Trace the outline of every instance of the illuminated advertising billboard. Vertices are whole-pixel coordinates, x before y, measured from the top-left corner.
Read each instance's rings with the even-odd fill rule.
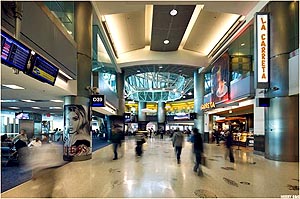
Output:
[[[229,100],[229,84],[230,86],[229,77],[229,57],[228,53],[224,53],[215,63],[214,61],[211,71],[211,84],[212,102],[215,102],[216,104]]]

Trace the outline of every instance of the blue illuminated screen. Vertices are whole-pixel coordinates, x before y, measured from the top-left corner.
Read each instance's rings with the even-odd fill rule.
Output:
[[[25,72],[27,68],[27,64],[29,60],[31,52],[31,50],[20,42],[18,41],[8,34],[1,30],[1,63],[17,69],[21,71]]]
[[[49,84],[52,85],[54,85],[58,74],[59,69],[48,61],[39,55],[37,54],[36,54],[32,57],[31,64],[29,71],[26,73],[36,79]]]

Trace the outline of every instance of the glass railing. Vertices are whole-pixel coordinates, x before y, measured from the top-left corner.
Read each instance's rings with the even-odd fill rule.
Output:
[[[54,16],[55,16],[59,19],[61,23],[66,29],[68,33],[72,36],[74,36],[74,2],[68,1],[46,1],[43,3],[47,6]]]

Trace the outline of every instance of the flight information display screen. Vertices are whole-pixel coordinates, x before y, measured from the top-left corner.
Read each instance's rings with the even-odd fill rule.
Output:
[[[18,41],[8,34],[1,30],[1,63],[2,63],[11,67],[13,67],[21,71],[25,72],[27,68],[27,64],[29,60],[31,52],[31,50],[20,42]]]
[[[32,57],[30,69],[27,73],[27,74],[38,80],[49,84],[53,86],[54,86],[56,79],[57,78],[59,69],[41,56],[37,54],[36,54]]]

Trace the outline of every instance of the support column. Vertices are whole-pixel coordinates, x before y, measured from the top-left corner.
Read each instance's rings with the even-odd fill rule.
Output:
[[[92,42],[92,6],[90,2],[75,2],[74,11],[75,21],[75,31],[74,38],[77,43],[77,96],[65,96],[64,101],[64,160],[71,161],[87,160],[92,158],[92,138],[90,130],[90,125],[91,113],[89,105],[89,98],[90,94],[86,87],[91,85],[92,59],[91,60]]]
[[[284,2],[280,2],[271,2],[266,6],[265,11],[270,13],[270,88],[276,87],[279,89],[275,91],[268,91],[267,96],[271,98],[270,100],[270,107],[266,109],[265,122],[266,126],[265,139],[265,157],[272,160],[285,161],[299,161],[299,155],[299,94],[291,96],[289,96],[289,66],[288,62],[289,58],[289,53],[299,48],[299,2],[294,1]]]
[[[146,113],[145,112],[141,112],[143,111],[141,110],[146,108],[146,102],[139,102],[138,105],[138,121],[146,121]]]
[[[158,123],[165,123],[165,102],[158,102],[157,114],[158,118]]]
[[[200,73],[199,75],[198,71],[195,71],[194,74],[194,112],[197,113],[197,119],[194,120],[194,127],[198,128],[200,133],[203,134],[204,134],[204,114],[202,110],[201,109],[201,105],[203,104],[204,98],[204,73]]]
[[[119,100],[118,106],[119,105],[117,112],[118,115],[123,115],[125,111],[125,106],[124,89],[124,73],[117,73],[116,75],[116,79],[117,93]]]

